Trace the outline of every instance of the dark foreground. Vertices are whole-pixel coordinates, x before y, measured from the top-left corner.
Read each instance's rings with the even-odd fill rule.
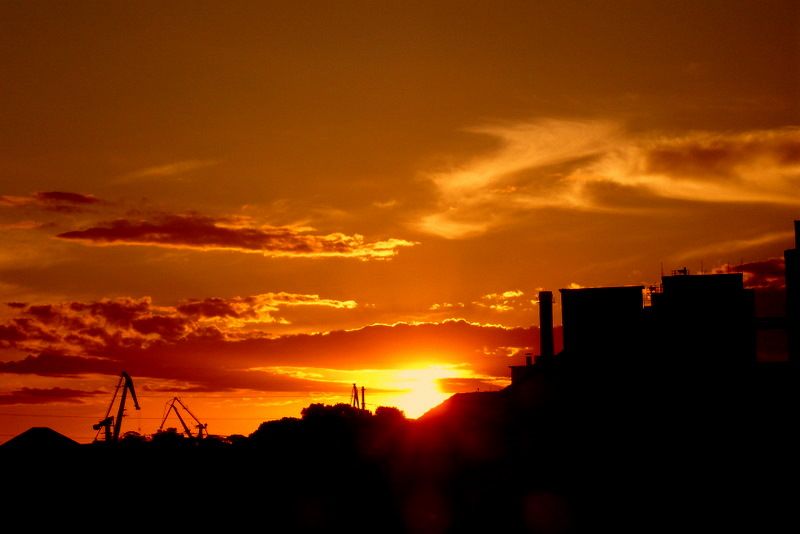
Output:
[[[87,447],[64,451],[2,450],[4,515],[23,519],[26,531],[51,526],[89,529],[208,530],[391,532],[529,532],[552,533],[593,532],[796,532],[800,531],[798,371],[782,365],[722,372],[718,370],[572,369],[563,365],[538,373],[524,383],[500,392],[458,395],[419,421],[407,421],[390,409],[372,416],[345,406],[308,408],[303,418],[265,423],[250,437],[228,445],[199,445],[179,440],[154,445],[131,442],[115,448]]]

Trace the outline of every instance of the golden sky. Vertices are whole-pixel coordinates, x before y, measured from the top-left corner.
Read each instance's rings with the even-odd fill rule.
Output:
[[[263,419],[295,415],[308,403],[346,401],[353,381],[367,388],[369,405],[396,404],[415,417],[453,392],[502,387],[510,364],[536,344],[537,290],[590,285],[654,283],[661,268],[724,269],[726,264],[772,265],[792,241],[790,220],[800,217],[800,8],[796,2],[437,2],[133,2],[3,2],[0,6],[0,302],[9,303],[0,312],[0,442],[33,425],[47,425],[86,442],[103,414],[119,370],[130,371],[142,396],[143,412],[126,429],[155,430],[166,400],[178,393],[215,433],[250,433]]]

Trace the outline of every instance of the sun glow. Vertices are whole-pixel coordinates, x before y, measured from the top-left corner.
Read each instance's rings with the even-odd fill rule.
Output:
[[[452,394],[444,391],[441,386],[441,379],[477,378],[475,374],[469,369],[462,366],[430,363],[425,362],[402,369],[370,369],[348,370],[290,367],[271,367],[262,369],[275,373],[283,374],[298,378],[313,379],[322,382],[353,383],[366,388],[366,400],[367,408],[373,411],[380,406],[390,406],[399,408],[410,418],[417,418],[432,408],[449,398]],[[343,393],[342,403],[349,391]]]
[[[428,367],[395,371],[394,383],[396,388],[405,390],[399,394],[387,395],[386,404],[393,405],[404,411],[407,417],[416,418],[449,398],[452,394],[442,391],[439,380],[447,378],[459,378],[470,374],[464,370],[452,367],[442,366],[430,366]]]

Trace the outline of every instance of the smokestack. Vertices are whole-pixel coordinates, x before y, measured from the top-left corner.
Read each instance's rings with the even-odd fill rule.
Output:
[[[800,249],[800,220],[796,220],[794,221],[795,243],[795,249]]]
[[[800,220],[795,220],[794,223],[796,248],[786,250],[784,254],[785,262],[785,278],[786,306],[789,359],[794,363],[800,365]]]
[[[553,296],[551,291],[539,291],[539,298],[540,328],[540,356],[547,358],[554,356],[553,331]]]

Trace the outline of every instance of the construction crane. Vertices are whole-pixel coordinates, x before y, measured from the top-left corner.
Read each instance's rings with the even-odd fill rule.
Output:
[[[136,410],[140,410],[132,379],[126,371],[122,371],[110,404],[104,418],[92,427],[97,431],[95,438],[95,442],[101,430],[104,430],[104,438],[106,443],[114,443],[118,442],[123,418],[128,391],[129,390]],[[117,397],[120,391],[122,387],[122,392],[116,417],[110,415]]]
[[[162,432],[165,423],[171,411],[174,412],[181,424],[188,438],[195,438],[201,440],[204,436],[208,437],[207,428],[207,424],[201,423],[199,420],[183,402],[176,396],[169,403],[157,432]],[[176,403],[192,417],[196,423],[195,427],[197,428],[197,436],[193,435],[189,427],[180,413],[176,404]]]

